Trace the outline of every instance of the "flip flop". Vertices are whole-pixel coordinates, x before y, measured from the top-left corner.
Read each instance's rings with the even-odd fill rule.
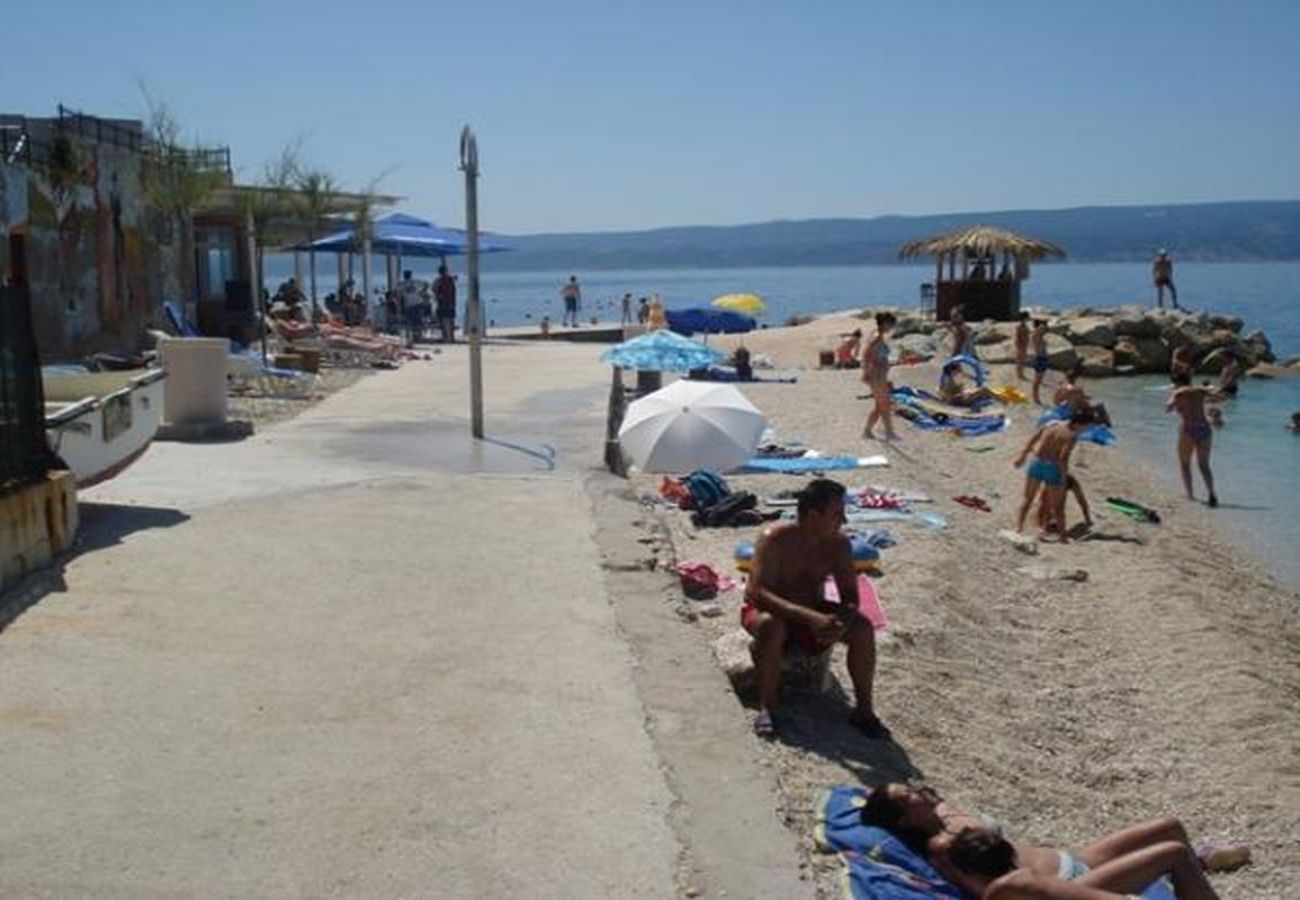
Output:
[[[761,711],[756,717],[753,724],[753,730],[755,735],[760,738],[766,740],[774,740],[778,738],[778,732],[776,722],[771,713],[767,711]]]
[[[1251,861],[1251,852],[1248,845],[1235,845],[1207,843],[1196,847],[1195,854],[1203,869],[1208,872],[1225,872],[1232,871],[1245,865]]]

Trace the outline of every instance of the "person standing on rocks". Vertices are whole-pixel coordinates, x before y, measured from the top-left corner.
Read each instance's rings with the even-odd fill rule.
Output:
[[[1158,308],[1163,308],[1164,302],[1164,290],[1168,288],[1171,298],[1172,309],[1183,309],[1178,305],[1177,293],[1173,278],[1173,263],[1166,249],[1160,249],[1152,265],[1153,282],[1157,291]]]
[[[1033,361],[1034,377],[1032,387],[1032,400],[1037,405],[1041,405],[1040,392],[1044,377],[1050,366],[1050,362],[1046,344],[1047,328],[1047,320],[1037,319],[1033,321],[1032,343],[1034,354]]]
[[[1017,379],[1021,381],[1027,380],[1024,371],[1024,366],[1027,360],[1030,331],[1028,323],[1029,319],[1029,313],[1021,311],[1018,315],[1018,321],[1014,333],[1015,370]]]
[[[1222,398],[1221,394],[1213,387],[1192,386],[1189,372],[1176,372],[1171,377],[1174,387],[1165,404],[1166,412],[1176,412],[1180,419],[1180,425],[1177,450],[1181,474],[1188,499],[1195,499],[1190,464],[1194,452],[1200,472],[1208,493],[1208,505],[1213,508],[1219,506],[1210,465],[1213,429],[1205,413],[1205,401],[1209,398]]]

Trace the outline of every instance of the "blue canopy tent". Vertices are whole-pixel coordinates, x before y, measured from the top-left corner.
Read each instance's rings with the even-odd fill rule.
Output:
[[[403,213],[393,213],[372,222],[368,238],[369,252],[381,254],[388,258],[387,272],[388,288],[392,290],[396,279],[393,258],[397,260],[396,271],[400,271],[402,257],[439,257],[465,254],[468,250],[468,237],[464,230],[440,227],[429,221]],[[349,225],[322,238],[290,248],[296,251],[337,253],[340,259],[340,283],[343,279],[343,254],[362,254],[364,270],[363,289],[369,303],[369,259],[366,253],[366,241],[358,235],[355,225]],[[491,238],[480,235],[479,253],[503,252],[514,249]]]
[[[468,248],[467,234],[463,230],[440,227],[426,220],[399,212],[377,219],[371,227],[370,243],[372,252],[394,256],[439,257],[464,254]],[[349,226],[322,238],[293,248],[302,251],[357,253],[363,251],[354,226]],[[484,253],[508,251],[513,248],[489,238],[480,237],[479,252]]]
[[[755,329],[755,319],[730,310],[704,307],[694,307],[677,310],[666,310],[665,315],[668,326],[672,331],[688,336],[697,333],[744,333]]]

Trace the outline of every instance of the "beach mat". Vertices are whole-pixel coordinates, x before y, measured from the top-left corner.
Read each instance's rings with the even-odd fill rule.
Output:
[[[752,458],[735,471],[743,473],[761,473],[806,474],[816,472],[888,466],[887,456],[879,455],[867,457],[836,456],[822,457],[774,458]]]
[[[838,852],[846,865],[846,894],[856,900],[963,900],[963,892],[946,881],[928,861],[886,830],[862,824],[861,812],[866,803],[867,789],[853,786],[839,786],[819,791],[814,798],[814,841],[825,852]],[[1145,900],[1175,900],[1175,895],[1164,880],[1150,886],[1138,896]]]

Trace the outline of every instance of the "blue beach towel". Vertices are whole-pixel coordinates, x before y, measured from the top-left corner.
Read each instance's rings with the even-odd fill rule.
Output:
[[[787,474],[803,474],[814,472],[884,466],[889,464],[884,456],[865,457],[833,456],[829,457],[767,458],[752,458],[741,467],[741,472],[771,472]]]
[[[838,852],[846,865],[846,893],[856,900],[962,900],[963,896],[959,889],[947,882],[928,861],[886,830],[862,824],[861,811],[865,805],[867,790],[861,787],[839,786],[818,792],[814,800],[814,840],[826,852]],[[1174,894],[1164,880],[1150,886],[1139,895],[1144,900],[1175,900]]]
[[[923,430],[943,430],[965,436],[985,435],[1002,430],[1006,424],[1006,415],[1000,411],[991,410],[982,412],[974,408],[957,408],[944,403],[935,395],[923,389],[902,385],[891,392],[891,398],[895,404],[899,415]]]

